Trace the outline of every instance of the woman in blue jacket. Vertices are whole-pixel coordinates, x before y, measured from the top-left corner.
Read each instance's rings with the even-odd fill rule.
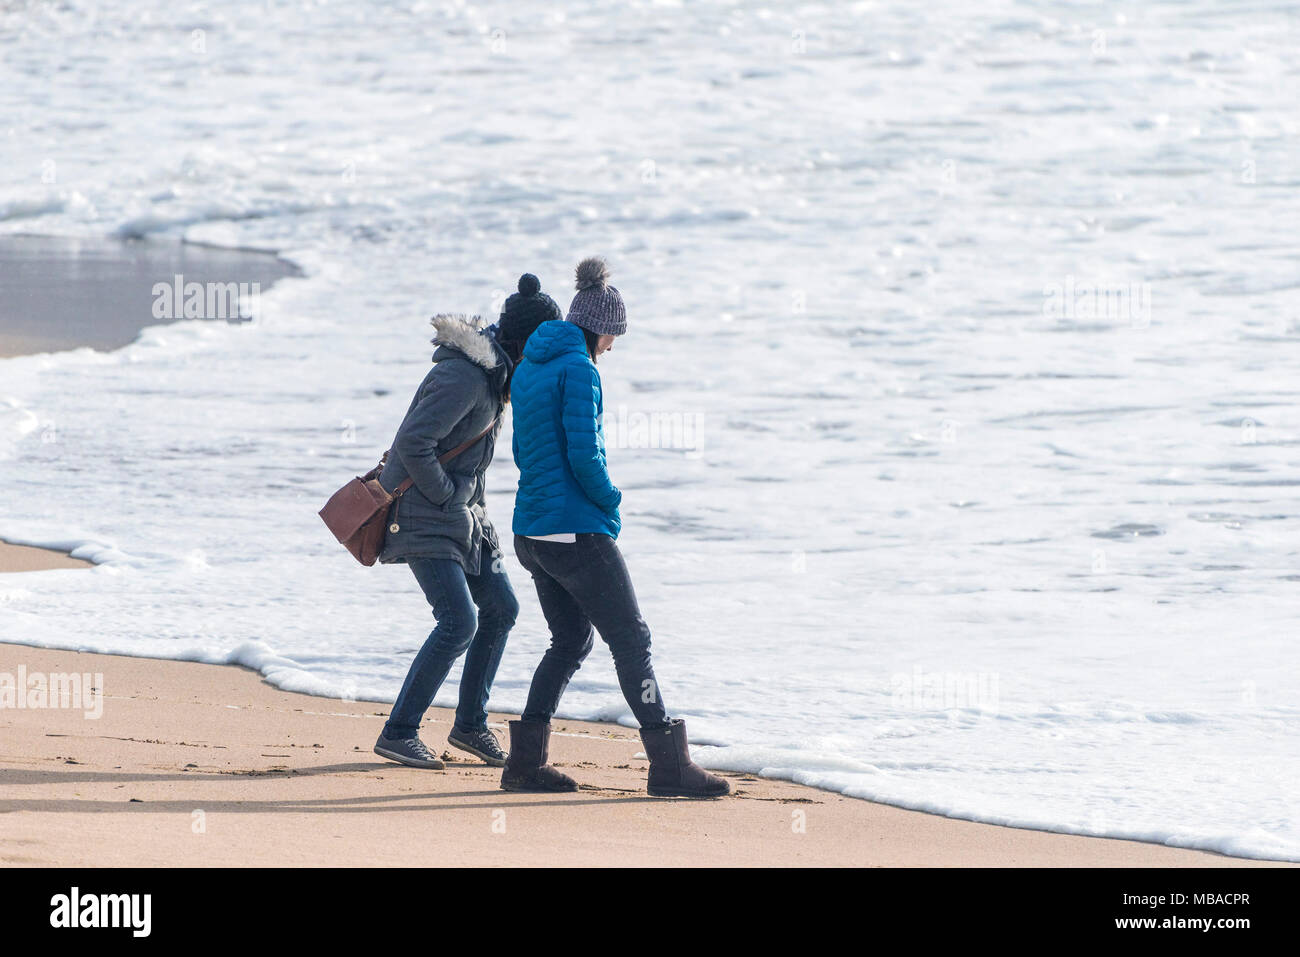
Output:
[[[691,762],[684,722],[668,717],[650,661],[650,631],[642,618],[628,571],[615,540],[619,532],[621,492],[612,484],[606,467],[601,382],[595,361],[626,329],[625,307],[618,290],[608,284],[608,269],[601,259],[586,259],[577,268],[577,291],[565,321],[546,321],[529,337],[511,383],[514,457],[520,473],[513,524],[516,555],[531,575],[551,634],[551,644],[534,674],[522,720],[510,722],[511,745],[500,786],[511,791],[576,791],[578,782],[547,763],[551,718],[568,683],[593,646],[593,625],[611,650],[623,695],[637,718],[650,764],[648,790],[654,796],[715,797],[729,793],[728,783]]]

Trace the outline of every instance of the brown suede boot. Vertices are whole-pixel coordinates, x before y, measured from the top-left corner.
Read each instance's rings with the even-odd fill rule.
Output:
[[[570,792],[578,790],[578,783],[566,774],[547,764],[549,745],[550,727],[549,722],[518,721],[508,721],[511,745],[501,777],[500,788],[509,791],[540,792]]]
[[[684,721],[674,718],[666,727],[651,730],[641,729],[641,736],[650,764],[647,789],[650,796],[704,798],[721,797],[731,792],[727,781],[702,769],[691,761]]]

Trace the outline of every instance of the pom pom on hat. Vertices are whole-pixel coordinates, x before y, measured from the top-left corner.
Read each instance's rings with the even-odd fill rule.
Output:
[[[576,268],[576,288],[580,291],[594,288],[603,289],[607,286],[610,273],[608,266],[604,260],[598,257],[590,257],[580,262]]]

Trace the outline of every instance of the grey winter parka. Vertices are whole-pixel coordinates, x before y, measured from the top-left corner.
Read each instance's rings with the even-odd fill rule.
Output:
[[[433,364],[416,393],[391,445],[391,452],[378,480],[390,492],[409,476],[415,481],[392,510],[380,563],[394,563],[416,557],[457,559],[469,574],[479,574],[485,540],[489,556],[499,548],[499,539],[485,511],[485,472],[493,457],[504,401],[503,394],[511,361],[489,333],[460,316],[438,316],[432,321],[436,331]],[[497,423],[488,435],[442,466],[436,458],[482,432],[496,418]]]

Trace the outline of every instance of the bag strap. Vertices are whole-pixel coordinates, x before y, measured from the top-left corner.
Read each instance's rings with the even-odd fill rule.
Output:
[[[437,457],[438,464],[444,464],[464,452],[489,434],[495,428],[499,421],[499,415],[482,432],[451,450]],[[394,499],[399,497],[412,487],[414,480],[408,477],[397,486],[392,494]],[[389,452],[385,452],[384,459],[388,456]]]

